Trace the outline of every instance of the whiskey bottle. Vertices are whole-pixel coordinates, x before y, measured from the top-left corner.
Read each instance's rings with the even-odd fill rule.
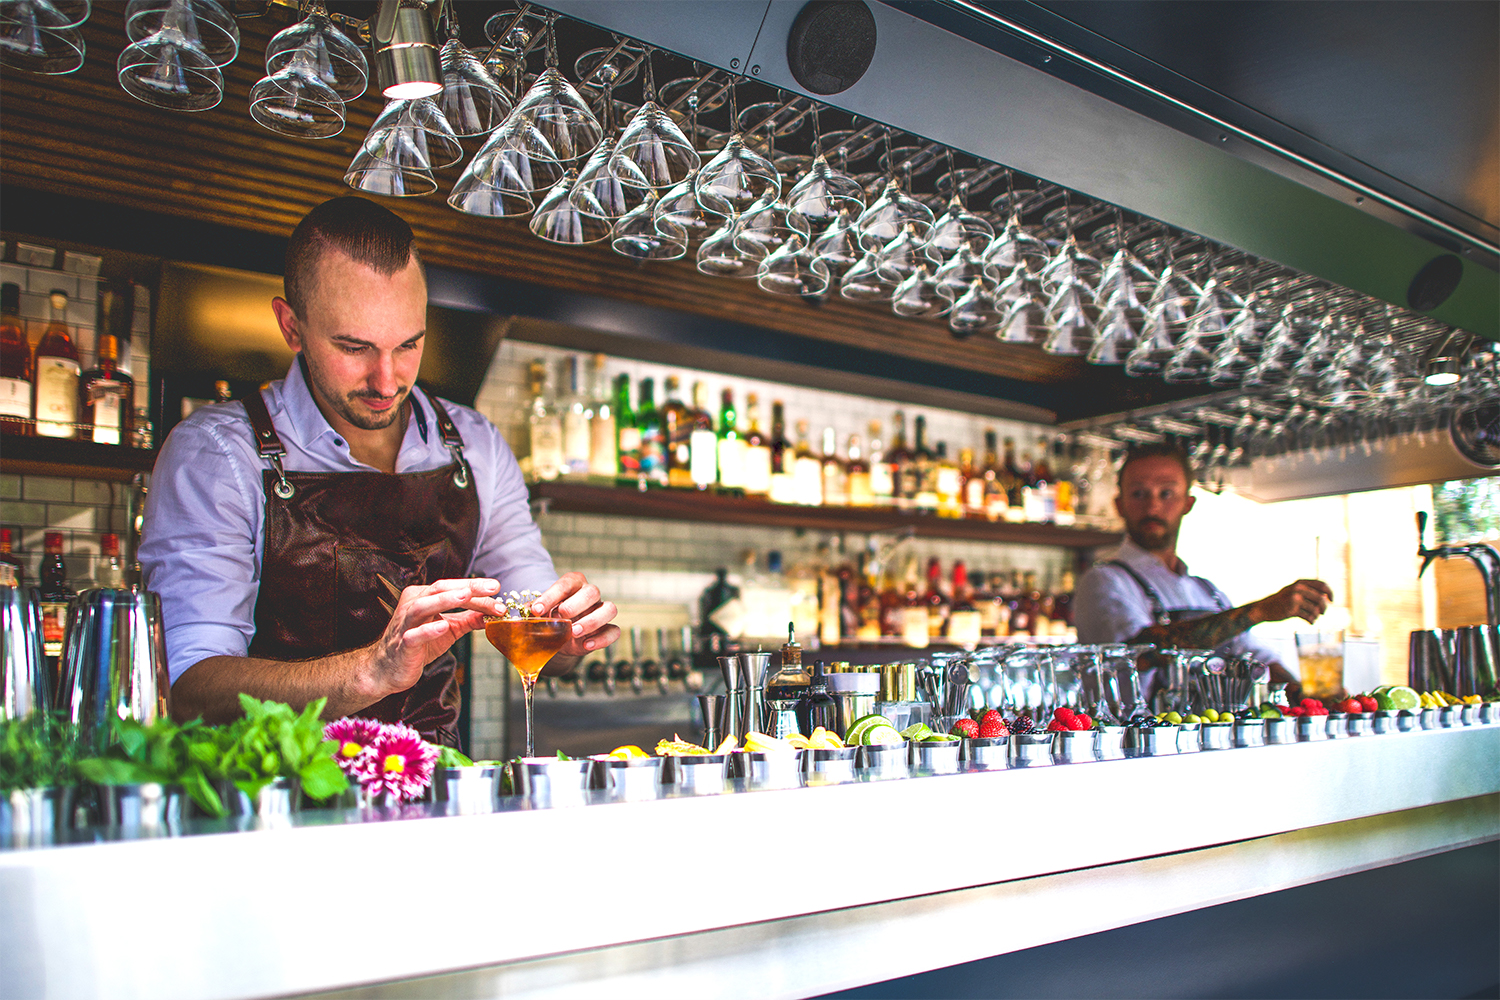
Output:
[[[80,364],[77,349],[66,319],[68,295],[60,290],[53,290],[50,297],[50,319],[37,348],[34,406],[35,427],[37,435],[59,438],[73,438],[77,436]]]
[[[0,432],[27,435],[32,434],[33,400],[33,370],[31,349],[19,313],[19,285],[5,282],[0,288]]]
[[[117,445],[130,442],[134,414],[133,397],[133,381],[130,375],[121,369],[121,360],[129,354],[129,336],[134,307],[134,284],[100,283],[96,323],[97,343],[95,366],[81,376],[79,386],[80,421],[83,425],[83,437],[96,443]]]

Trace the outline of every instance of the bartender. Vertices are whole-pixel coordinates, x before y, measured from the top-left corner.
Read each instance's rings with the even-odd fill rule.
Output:
[[[146,587],[161,594],[174,715],[222,723],[239,715],[238,693],[300,705],[327,697],[326,717],[354,715],[412,725],[428,740],[458,746],[459,690],[452,644],[496,611],[496,598],[511,591],[538,590],[530,610],[573,620],[572,636],[546,670],[558,674],[617,639],[616,607],[577,571],[558,576],[529,510],[526,486],[516,459],[495,427],[473,409],[439,399],[414,386],[423,354],[427,300],[426,278],[407,223],[370,201],[346,196],[315,207],[295,228],[287,247],[283,297],[270,303],[294,359],[285,378],[238,402],[201,408],[172,430],[155,464],[139,552]]]
[[[1270,666],[1271,680],[1297,686],[1275,651],[1248,632],[1255,624],[1299,618],[1312,623],[1325,611],[1333,595],[1326,582],[1301,579],[1260,600],[1234,608],[1218,586],[1191,574],[1176,550],[1181,521],[1196,505],[1190,489],[1194,479],[1189,459],[1181,449],[1168,445],[1150,445],[1131,450],[1120,469],[1116,508],[1125,522],[1127,536],[1116,553],[1092,566],[1078,582],[1073,603],[1080,642],[1154,644],[1165,647],[1213,649],[1225,656],[1249,656]]]

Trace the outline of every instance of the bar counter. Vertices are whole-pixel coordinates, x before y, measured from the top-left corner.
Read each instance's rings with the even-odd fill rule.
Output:
[[[0,995],[17,997],[226,998],[317,995],[335,990],[346,996],[808,996],[966,962],[1500,839],[1500,726],[1480,726],[1223,751],[565,808],[533,808],[507,797],[492,815],[412,815],[379,823],[349,813],[308,813],[280,828],[0,852]]]

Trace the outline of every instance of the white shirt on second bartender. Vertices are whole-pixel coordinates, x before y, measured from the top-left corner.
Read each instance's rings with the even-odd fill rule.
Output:
[[[262,471],[270,467],[259,455],[243,404],[237,402],[203,407],[175,427],[163,445],[152,474],[139,552],[145,588],[161,594],[170,675],[173,682],[191,666],[213,655],[245,656],[254,633],[254,613],[264,549],[265,501]],[[469,573],[499,580],[503,591],[548,588],[558,577],[529,509],[527,487],[514,455],[495,426],[474,410],[445,400],[443,404],[463,440],[480,507],[478,538]],[[283,465],[288,472],[333,473],[379,471],[352,458],[347,443],[332,428],[312,398],[299,355],[282,381],[272,382],[263,395],[286,452]],[[450,464],[453,456],[442,442],[427,394],[414,387],[408,421],[395,469],[398,474],[430,471]]]

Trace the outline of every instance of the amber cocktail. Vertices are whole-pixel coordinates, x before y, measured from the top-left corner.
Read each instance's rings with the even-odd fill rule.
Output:
[[[571,635],[572,622],[566,619],[525,617],[488,617],[485,621],[485,634],[490,643],[514,665],[521,677],[524,692],[526,741],[526,757],[534,756],[533,700],[535,683],[543,668],[566,643]]]

